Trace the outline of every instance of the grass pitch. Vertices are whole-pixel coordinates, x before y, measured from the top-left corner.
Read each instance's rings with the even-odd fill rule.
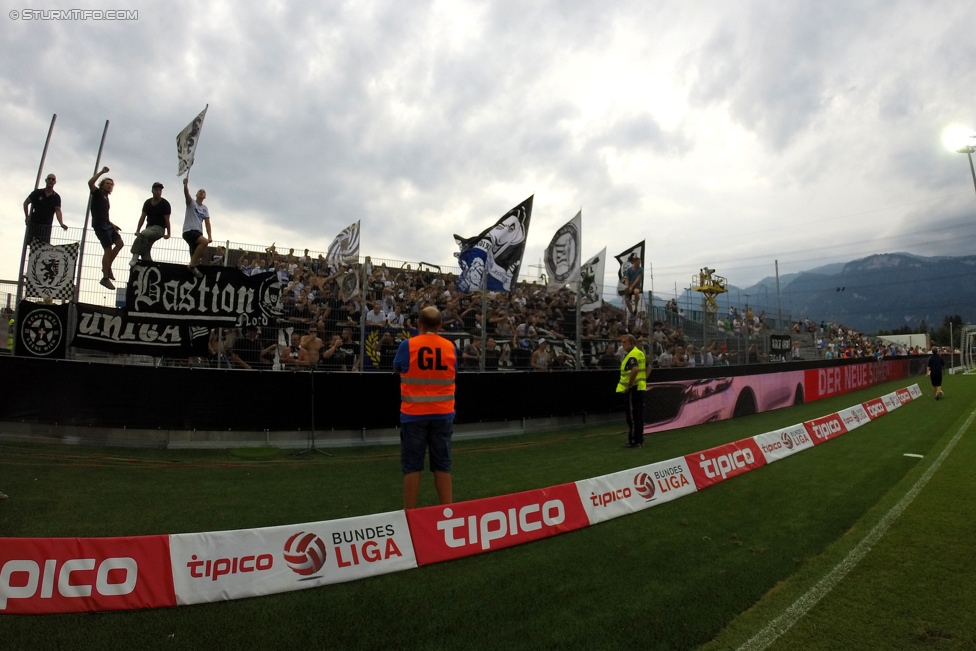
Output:
[[[952,376],[946,378],[947,399],[937,403],[928,396],[836,440],[674,502],[555,538],[462,560],[346,584],[246,600],[150,611],[51,616],[0,616],[0,648],[22,648],[362,648],[470,649],[475,648],[738,648],[833,568],[910,488],[976,407],[976,378]],[[272,454],[256,459],[229,451],[150,451],[0,445],[0,488],[12,497],[0,505],[0,536],[98,536],[173,533],[293,524],[398,509],[402,499],[397,448],[337,449],[333,458]],[[976,630],[973,557],[974,486],[967,473],[976,459],[976,443],[965,433],[952,454],[890,531],[832,592],[773,644],[773,648],[972,648]],[[455,444],[455,500],[467,500],[582,479],[677,456],[820,416],[910,384],[901,382],[774,412],[651,436],[644,450],[624,450],[622,427],[572,430],[537,436]],[[425,476],[420,503],[435,503],[432,481]]]

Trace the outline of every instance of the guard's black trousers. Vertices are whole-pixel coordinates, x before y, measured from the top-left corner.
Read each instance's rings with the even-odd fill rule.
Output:
[[[629,431],[628,432],[628,442],[634,444],[644,444],[644,423],[643,408],[644,392],[635,387],[626,391],[626,414]]]

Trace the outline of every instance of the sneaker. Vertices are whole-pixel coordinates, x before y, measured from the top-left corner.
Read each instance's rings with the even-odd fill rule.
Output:
[[[625,448],[629,448],[627,449],[633,448],[637,446],[638,445],[632,442],[628,442],[621,447]]]
[[[8,496],[5,494],[1,492],[0,493],[0,500],[4,500],[8,499]]]
[[[100,285],[109,289],[114,290],[115,286],[114,285],[109,277],[103,277],[99,282]]]
[[[203,278],[203,275],[197,267],[189,266],[188,265],[188,270],[193,274],[195,278],[199,279]]]

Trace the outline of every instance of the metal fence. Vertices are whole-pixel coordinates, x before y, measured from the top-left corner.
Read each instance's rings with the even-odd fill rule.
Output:
[[[486,371],[596,369],[611,365],[610,357],[621,358],[620,335],[634,332],[653,366],[669,346],[710,351],[713,364],[742,364],[768,361],[770,321],[760,333],[726,333],[714,323],[703,323],[703,311],[689,309],[680,314],[663,300],[646,292],[634,314],[627,312],[612,286],[604,295],[604,307],[580,315],[575,290],[565,288],[553,294],[546,292],[544,277],[524,278],[512,293],[458,293],[452,286],[461,270],[456,266],[365,257],[349,266],[328,265],[323,251],[222,241],[211,244],[202,264],[235,267],[246,273],[275,270],[283,282],[286,312],[274,327],[264,328],[258,335],[266,351],[261,368],[295,370],[308,369],[351,372],[379,372],[391,370],[396,345],[415,330],[417,309],[427,302],[441,308],[445,321],[443,334],[458,344],[460,369]],[[125,246],[111,266],[117,279],[115,292],[100,285],[103,249],[92,235],[86,238],[79,260],[78,303],[123,307],[134,233],[122,233]],[[234,352],[236,340],[244,334],[228,328],[212,332],[210,357],[183,359],[150,358],[137,355],[115,355],[69,347],[69,358],[122,364],[243,367]],[[152,248],[153,261],[185,265],[189,260],[189,247],[175,231],[171,238],[158,240]],[[81,241],[81,228],[52,231],[51,243],[55,245]],[[17,288],[11,280],[0,284],[4,306],[14,307]],[[303,341],[299,345],[315,358],[304,364],[290,347],[294,333]],[[697,363],[706,364],[708,354]]]

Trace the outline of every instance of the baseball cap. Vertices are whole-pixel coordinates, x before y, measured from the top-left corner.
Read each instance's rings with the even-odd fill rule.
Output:
[[[162,183],[157,181],[152,185],[152,189],[154,189],[158,188],[163,189],[164,187]]]

